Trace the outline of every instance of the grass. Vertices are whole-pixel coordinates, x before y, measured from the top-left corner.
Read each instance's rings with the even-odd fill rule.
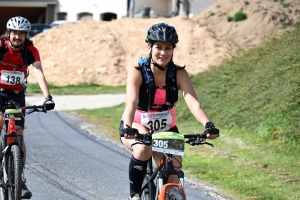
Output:
[[[108,135],[109,137],[119,141],[119,132],[118,134],[119,125],[122,114],[124,110],[124,104],[122,104],[117,106],[98,109],[84,109],[73,111],[77,113],[77,115],[88,121],[96,123],[101,125],[101,129],[106,129],[104,130]]]
[[[185,173],[202,181],[222,188],[221,193],[234,199],[249,200],[289,200],[300,199],[300,100],[300,24],[298,23],[293,31],[288,32],[279,38],[270,38],[263,46],[240,52],[230,59],[224,61],[221,65],[212,67],[207,71],[191,77],[199,98],[206,111],[221,132],[220,138],[211,142],[215,147],[204,146],[196,147],[186,146],[186,153],[183,159]],[[75,112],[79,115],[104,127],[111,137],[118,140],[118,126],[124,108],[124,104],[115,107],[90,110],[83,109]],[[189,111],[184,101],[181,97],[175,108],[177,115],[178,126],[181,133],[193,133],[203,131],[203,127],[198,124]]]

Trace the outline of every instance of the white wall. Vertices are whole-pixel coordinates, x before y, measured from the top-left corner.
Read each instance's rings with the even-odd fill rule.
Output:
[[[68,21],[78,21],[78,14],[85,12],[93,14],[93,20],[100,21],[100,15],[108,12],[116,14],[118,19],[126,16],[127,12],[127,0],[58,0],[59,4],[55,8],[55,14],[54,19],[57,20],[57,13],[62,12],[66,12]],[[171,16],[172,13],[175,7],[175,0],[135,0],[135,8],[134,13],[136,14],[141,12],[144,6],[150,7],[156,14],[166,16]],[[194,13],[195,14],[199,13],[205,9],[210,5],[218,0],[190,0],[190,14]],[[182,3],[180,6],[180,14],[182,14]]]
[[[59,4],[55,9],[55,20],[57,20],[57,13],[62,12],[66,12],[67,14],[67,20],[70,21],[76,21],[78,20],[77,16],[81,13],[85,12],[93,14],[93,19],[97,21],[101,20],[100,19],[100,14],[102,14],[108,12],[115,13],[117,16],[117,18],[121,18],[126,16],[127,2],[126,0],[59,0]]]

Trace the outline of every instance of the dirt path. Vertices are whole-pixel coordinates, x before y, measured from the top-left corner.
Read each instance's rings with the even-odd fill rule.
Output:
[[[68,110],[89,109],[90,109],[115,106],[125,102],[125,94],[99,94],[97,95],[53,95],[53,98],[56,105],[55,106],[55,110],[58,111]],[[26,103],[29,105],[39,105],[43,103],[44,101],[44,97],[40,94],[27,94],[26,97]]]

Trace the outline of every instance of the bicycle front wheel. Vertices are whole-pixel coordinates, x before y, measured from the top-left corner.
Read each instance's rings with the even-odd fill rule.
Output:
[[[10,187],[7,188],[4,193],[4,199],[7,200],[21,200],[22,190],[22,176],[21,178],[22,170],[22,166],[21,155],[19,147],[16,145],[12,145],[9,153],[8,162],[8,170],[7,174]]]
[[[154,186],[153,182],[149,182],[145,187],[143,191],[142,190],[141,199],[144,200],[152,200],[154,199],[155,191],[155,184]],[[149,181],[150,177],[150,175],[146,174],[143,182],[143,186]]]
[[[5,192],[7,191],[3,185],[1,188],[0,186],[0,200],[4,200],[5,198]],[[4,183],[3,180],[3,174],[1,174],[1,176],[0,183],[3,184]]]
[[[170,200],[186,200],[185,195],[184,197],[184,193],[180,188],[176,187],[172,187],[168,192],[167,199]]]

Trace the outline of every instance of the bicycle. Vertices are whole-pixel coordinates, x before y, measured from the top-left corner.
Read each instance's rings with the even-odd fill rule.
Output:
[[[19,109],[17,105],[14,100],[9,99],[4,93],[0,92],[0,97],[7,99],[5,106],[4,119],[5,121],[6,131],[1,135],[2,139],[3,156],[2,157],[2,166],[0,170],[0,196],[1,200],[20,200],[22,193],[22,178],[24,158],[24,154],[23,150],[22,145],[23,136],[16,134],[16,130],[15,123],[16,120],[21,120],[22,115],[23,115],[22,111],[25,110],[25,114],[30,114],[34,112],[47,112],[44,105],[35,106],[26,106]]]
[[[153,172],[152,158],[148,159],[146,175],[143,182],[141,196],[142,200],[186,200],[186,194],[184,190],[184,172],[181,170],[177,171],[173,165],[172,159],[174,155],[184,156],[184,143],[187,143],[193,146],[206,144],[213,147],[213,144],[204,141],[203,139],[206,138],[206,133],[196,134],[183,134],[183,135],[173,132],[159,132],[154,134],[154,131],[150,131],[149,133],[145,134],[139,134],[139,141],[133,144],[139,144],[152,145],[152,150],[158,152],[164,153],[164,156],[156,167],[156,168]],[[179,184],[175,183],[168,183],[168,179],[170,175],[177,175],[179,179]]]

